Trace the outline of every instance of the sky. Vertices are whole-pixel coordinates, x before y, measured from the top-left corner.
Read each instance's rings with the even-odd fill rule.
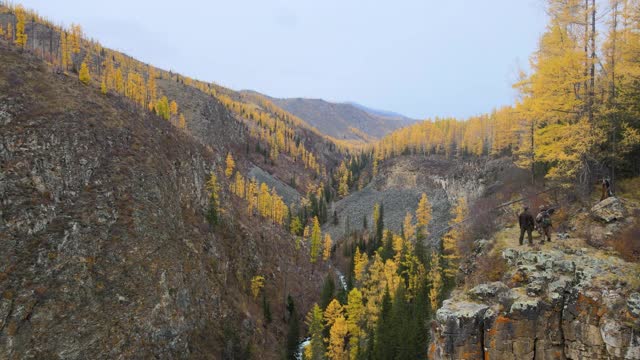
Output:
[[[535,49],[546,22],[542,0],[387,0],[192,0],[170,1],[148,0],[19,0],[18,2],[55,22],[64,24],[79,23],[88,37],[161,68],[170,69],[200,80],[211,81],[236,90],[251,89],[276,97],[307,97],[340,102],[353,101],[373,108],[393,111],[415,118],[442,116],[466,117],[488,112],[497,107],[514,103],[517,94],[510,85],[517,79],[518,69],[528,69],[530,55]]]

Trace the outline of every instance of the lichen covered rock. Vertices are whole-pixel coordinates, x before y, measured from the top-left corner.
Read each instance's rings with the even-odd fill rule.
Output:
[[[431,354],[434,359],[532,359],[536,360],[561,359],[640,359],[640,307],[640,296],[630,283],[638,273],[638,265],[627,263],[614,256],[606,256],[594,249],[565,247],[557,244],[540,249],[506,248],[502,254],[511,268],[504,278],[513,278],[507,285],[501,281],[477,285],[466,293],[458,290],[443,305],[437,312],[432,335]]]

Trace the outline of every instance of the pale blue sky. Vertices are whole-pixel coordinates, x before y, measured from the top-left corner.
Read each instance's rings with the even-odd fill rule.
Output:
[[[333,101],[354,101],[370,107],[394,111],[418,118],[440,115],[464,117],[490,111],[494,107],[514,102],[515,94],[511,87],[520,67],[528,68],[528,60],[545,25],[545,17],[541,0],[400,0],[388,1],[364,0],[227,0],[223,1],[185,0],[180,1],[124,0],[95,1],[79,0],[21,0],[22,4],[57,22],[65,24],[80,23],[87,35],[100,41],[103,45],[123,51],[141,60],[206,81],[211,81],[236,89],[252,89],[277,97],[303,97],[322,98]]]

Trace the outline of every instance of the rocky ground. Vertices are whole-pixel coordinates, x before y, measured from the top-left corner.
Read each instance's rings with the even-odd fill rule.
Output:
[[[307,261],[299,261],[293,240],[284,229],[246,214],[246,205],[226,192],[227,185],[221,172],[226,148],[216,142],[199,141],[159,118],[114,95],[101,95],[98,88],[82,86],[75,75],[54,74],[40,61],[26,54],[0,48],[0,298],[0,359],[240,358],[259,353],[261,358],[280,358],[286,331],[283,301],[290,293],[302,317],[321,286],[323,270],[313,272]],[[213,229],[205,219],[210,197],[205,185],[211,171],[217,170],[221,185],[222,223]],[[254,300],[248,286],[253,275],[264,275],[266,302],[270,303],[273,322],[269,324],[264,317],[262,296]],[[225,110],[214,102],[201,102],[199,109],[207,114],[201,121],[236,121],[226,114],[222,120],[216,116]],[[214,129],[213,125],[202,124],[202,129]]]
[[[593,248],[578,230],[577,226],[614,238],[621,229],[634,223],[619,200],[612,198],[588,211],[582,210],[570,220],[568,233],[556,233],[551,243],[539,244],[541,238],[534,238],[535,246],[517,246],[519,230],[513,226],[503,229],[488,241],[479,241],[476,245],[493,246],[489,254],[482,254],[476,258],[480,262],[500,256],[504,262],[504,272],[498,281],[469,285],[455,291],[437,312],[433,330],[430,352],[434,359],[640,359],[640,264],[626,262],[615,252],[607,248]],[[502,265],[495,261],[491,266],[496,268]]]

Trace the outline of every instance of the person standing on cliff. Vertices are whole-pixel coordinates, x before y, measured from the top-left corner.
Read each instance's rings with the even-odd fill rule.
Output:
[[[552,224],[550,216],[554,209],[548,209],[543,205],[540,206],[540,211],[537,216],[535,220],[539,227],[543,236],[542,243],[544,243],[546,237],[546,241],[549,242],[551,241],[551,232]]]
[[[519,240],[519,244],[523,246],[524,235],[526,231],[528,237],[529,245],[533,245],[532,236],[532,232],[534,228],[534,220],[533,216],[529,212],[529,207],[524,205],[523,211],[519,216],[520,235]]]
[[[602,183],[602,188],[600,201],[602,201],[611,196],[610,183],[609,179],[603,178]]]

